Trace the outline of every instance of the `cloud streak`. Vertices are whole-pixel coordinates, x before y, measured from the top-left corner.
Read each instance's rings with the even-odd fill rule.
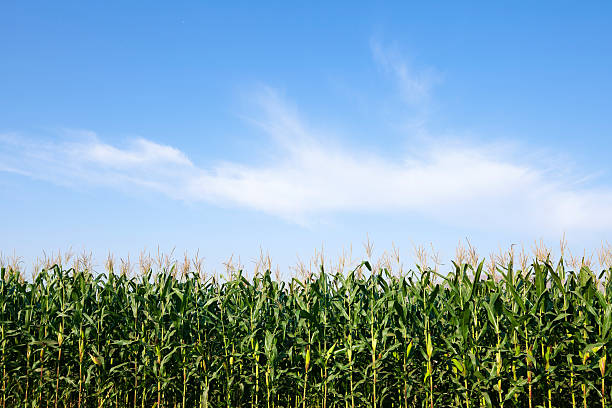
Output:
[[[375,62],[382,68],[384,72],[392,76],[396,82],[401,96],[406,103],[415,106],[421,106],[429,100],[432,87],[437,80],[437,76],[431,71],[415,71],[395,48],[385,47],[379,41],[371,40],[370,45],[371,51]]]
[[[121,147],[107,143],[90,131],[68,139],[49,141],[15,135],[0,136],[0,169],[65,185],[96,185],[125,190],[141,189],[160,193],[173,199],[241,207],[263,212],[299,223],[307,223],[315,217],[343,212],[409,214],[456,225],[484,229],[507,228],[528,231],[545,229],[557,231],[596,230],[612,230],[612,190],[607,187],[588,187],[555,173],[500,154],[496,148],[454,143],[421,142],[419,154],[406,154],[399,160],[375,154],[368,154],[326,142],[329,136],[312,127],[273,92],[267,90],[259,101],[265,113],[255,122],[270,135],[270,146],[277,155],[271,164],[249,164],[230,161],[207,166],[195,164],[179,149],[142,138],[131,140]]]

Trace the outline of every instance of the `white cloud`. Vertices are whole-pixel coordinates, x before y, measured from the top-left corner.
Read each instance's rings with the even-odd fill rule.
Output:
[[[327,143],[329,136],[309,126],[299,115],[268,89],[260,100],[265,113],[257,122],[271,137],[271,146],[281,152],[271,164],[254,164],[227,162],[211,166],[196,166],[180,149],[143,139],[133,140],[123,147],[109,144],[90,134],[68,141],[43,142],[14,135],[0,137],[0,169],[64,184],[102,185],[122,189],[138,188],[155,191],[174,199],[238,206],[264,212],[297,222],[306,222],[316,216],[341,212],[400,213],[413,214],[456,225],[482,229],[510,228],[525,231],[538,231],[551,228],[555,231],[612,230],[612,192],[611,188],[590,188],[565,175],[522,162],[506,151],[502,156],[494,146],[485,147],[445,142],[421,142],[419,154],[407,154],[400,160]]]
[[[100,143],[93,143],[88,146],[83,146],[75,145],[75,154],[83,154],[85,159],[101,165],[116,168],[128,168],[148,165],[153,166],[165,165],[192,166],[192,164],[185,154],[179,150],[173,147],[160,145],[142,138],[133,140],[127,149],[120,149],[116,147]]]
[[[392,75],[397,83],[399,91],[404,101],[410,104],[419,106],[428,101],[430,97],[431,87],[436,81],[438,76],[432,70],[418,71],[414,70],[409,64],[394,47],[386,47],[375,40],[371,40],[370,45],[374,60],[379,64],[386,73]]]

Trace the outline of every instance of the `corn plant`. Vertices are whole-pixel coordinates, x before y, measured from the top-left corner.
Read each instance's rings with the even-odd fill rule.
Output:
[[[284,281],[273,278],[270,270],[261,271],[249,279],[238,269],[223,279],[207,278],[196,272],[177,273],[176,266],[149,267],[133,277],[110,268],[101,275],[85,268],[45,267],[29,280],[13,268],[0,269],[0,403],[2,407],[68,407],[221,407],[402,407],[608,407],[611,394],[608,361],[612,331],[612,270],[594,271],[585,265],[573,271],[562,258],[555,264],[549,259],[537,259],[519,270],[511,261],[484,272],[482,262],[475,264],[459,261],[445,274],[420,265],[402,274],[364,262],[345,274],[327,271],[322,265],[317,273]]]

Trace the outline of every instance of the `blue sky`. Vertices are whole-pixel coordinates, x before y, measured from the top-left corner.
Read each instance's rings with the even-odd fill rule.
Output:
[[[122,257],[148,250],[200,251],[208,268],[215,269],[233,253],[248,269],[263,248],[285,272],[298,258],[307,259],[319,247],[332,259],[352,245],[354,258],[361,258],[367,233],[378,254],[395,244],[410,264],[414,245],[434,246],[447,265],[459,240],[467,238],[484,254],[516,243],[530,249],[539,238],[554,247],[564,232],[574,252],[594,249],[612,233],[612,166],[608,157],[612,147],[612,7],[609,2],[433,3],[381,2],[289,5],[285,2],[218,4],[199,2],[96,2],[7,2],[0,4],[0,248],[4,254],[19,254],[27,265],[44,250],[91,250],[99,262],[109,250]]]

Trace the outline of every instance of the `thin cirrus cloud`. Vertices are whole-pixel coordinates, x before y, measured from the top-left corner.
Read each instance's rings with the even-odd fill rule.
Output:
[[[186,153],[175,147],[161,144],[142,138],[130,139],[123,145],[112,145],[89,131],[73,132],[67,137],[50,141],[17,134],[0,134],[0,170],[68,186],[93,185],[132,191],[136,188],[157,192],[170,198],[192,202],[204,202],[222,206],[234,206],[264,212],[296,223],[307,224],[316,217],[344,213],[406,214],[429,219],[440,223],[487,230],[501,228],[542,233],[543,228],[555,234],[565,231],[612,231],[612,190],[610,186],[590,187],[567,176],[519,159],[495,145],[477,145],[433,137],[415,142],[417,154],[407,152],[400,158],[369,153],[327,142],[337,138],[312,126],[271,89],[265,88],[255,98],[263,113],[252,122],[270,136],[270,150],[275,152],[274,159],[262,165],[227,161],[205,166],[192,162]],[[371,47],[374,60],[395,79],[398,89],[406,103],[422,107],[430,96],[432,76],[416,73],[394,52],[373,41]]]
[[[414,107],[421,107],[429,101],[432,86],[439,80],[439,75],[432,70],[415,70],[402,56],[396,47],[389,47],[374,39],[370,40],[370,46],[373,59],[384,72],[390,75],[395,79],[400,95],[405,102]]]
[[[563,231],[612,229],[612,191],[608,188],[584,188],[555,176],[550,171],[500,157],[495,148],[477,147],[464,144],[424,142],[418,155],[407,155],[399,161],[373,154],[367,155],[324,142],[324,135],[312,128],[275,93],[268,90],[260,100],[265,113],[256,123],[270,135],[271,144],[280,152],[273,164],[260,165],[226,162],[207,167],[195,164],[179,149],[142,138],[131,140],[124,146],[115,146],[104,142],[92,132],[82,132],[78,137],[73,134],[70,140],[46,142],[14,135],[5,135],[0,138],[0,154],[3,170],[66,185],[100,185],[121,189],[141,188],[158,192],[174,199],[243,207],[267,213],[300,223],[308,223],[313,217],[343,212],[400,213],[427,217],[441,222],[478,228],[499,227],[527,229],[552,227]]]

